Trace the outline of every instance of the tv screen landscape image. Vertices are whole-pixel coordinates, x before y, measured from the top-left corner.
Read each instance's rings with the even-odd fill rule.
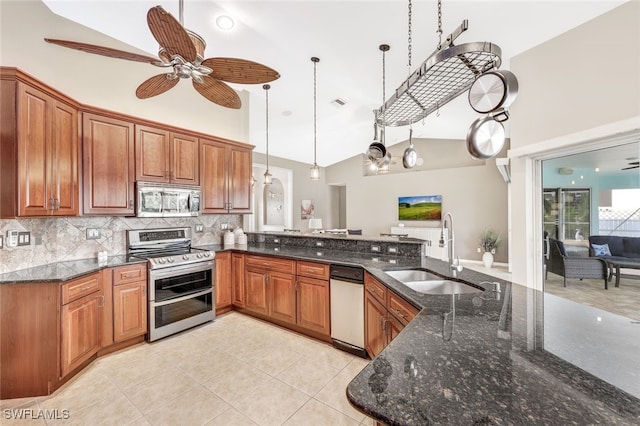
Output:
[[[427,195],[425,196],[419,196],[399,197],[398,202],[398,220],[419,220],[423,221],[436,220],[441,220],[442,214],[442,195]]]

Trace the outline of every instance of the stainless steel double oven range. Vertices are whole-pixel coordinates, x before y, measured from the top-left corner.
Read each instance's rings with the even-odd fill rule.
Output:
[[[214,252],[191,247],[191,228],[165,228],[161,229],[127,230],[128,255],[148,260],[149,292],[149,302],[148,340],[153,341],[192,327],[215,319],[214,282],[215,273]]]

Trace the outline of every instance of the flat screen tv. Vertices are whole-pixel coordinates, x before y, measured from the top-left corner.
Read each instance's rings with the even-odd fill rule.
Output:
[[[418,196],[398,197],[398,219],[407,221],[411,220],[422,221],[439,221],[442,217],[442,195],[428,195],[424,196]]]

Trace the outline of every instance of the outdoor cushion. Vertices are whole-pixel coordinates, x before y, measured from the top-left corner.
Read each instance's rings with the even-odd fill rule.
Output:
[[[611,253],[608,244],[599,245],[597,244],[593,244],[591,245],[592,247],[594,252],[594,256],[611,256]]]
[[[623,256],[629,258],[640,259],[640,238],[627,237],[623,239]]]
[[[609,246],[609,250],[612,256],[624,256],[623,237],[619,236],[610,236],[594,235],[590,235],[589,238],[589,243],[594,244],[601,245],[606,244]]]

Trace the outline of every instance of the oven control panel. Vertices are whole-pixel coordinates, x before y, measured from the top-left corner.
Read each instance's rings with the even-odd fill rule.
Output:
[[[204,250],[192,251],[189,253],[163,256],[151,258],[149,260],[152,268],[159,268],[179,265],[190,264],[210,260],[214,258],[215,254],[213,251]]]

